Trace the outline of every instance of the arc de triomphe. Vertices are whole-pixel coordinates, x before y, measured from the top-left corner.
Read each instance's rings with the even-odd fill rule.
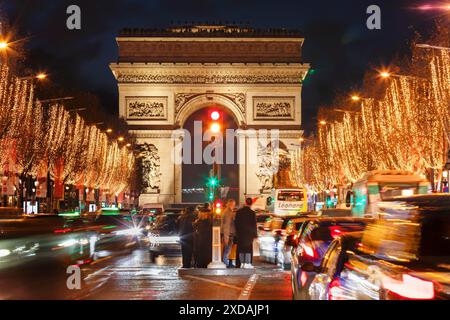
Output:
[[[274,30],[264,31],[247,28],[228,26],[177,26],[161,30],[124,29],[117,38],[119,53],[118,62],[109,65],[118,83],[119,95],[119,114],[128,122],[130,130],[137,138],[138,144],[142,145],[143,169],[145,189],[139,200],[140,205],[147,203],[182,203],[182,165],[173,160],[172,151],[183,141],[182,129],[188,117],[197,110],[216,104],[228,110],[238,124],[237,147],[240,159],[239,170],[239,180],[240,204],[248,196],[260,195],[265,184],[258,173],[262,165],[247,160],[258,152],[251,143],[252,136],[247,134],[250,130],[279,129],[279,142],[289,149],[297,148],[301,134],[301,98],[302,84],[310,66],[301,62],[301,52],[304,39],[298,33],[284,30]]]

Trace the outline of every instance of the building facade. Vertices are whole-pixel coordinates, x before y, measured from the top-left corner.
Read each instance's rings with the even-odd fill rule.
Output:
[[[117,39],[119,50],[118,61],[109,65],[118,83],[119,97],[119,115],[124,117],[142,149],[143,192],[140,197],[140,205],[147,203],[182,203],[182,166],[175,151],[184,140],[183,128],[189,116],[198,110],[216,105],[228,110],[239,128],[236,133],[239,164],[239,202],[243,202],[245,196],[256,196],[271,189],[270,178],[264,177],[264,158],[252,142],[265,130],[276,130],[280,144],[288,151],[297,148],[302,135],[301,124],[301,101],[302,83],[308,73],[309,65],[301,62],[301,52],[304,39],[297,33],[284,30],[261,31],[248,28],[228,26],[204,26],[175,27],[161,30],[123,30]],[[256,162],[248,159],[257,158]]]

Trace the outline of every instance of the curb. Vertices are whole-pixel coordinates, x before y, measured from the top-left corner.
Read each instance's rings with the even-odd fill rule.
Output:
[[[194,276],[221,276],[225,275],[236,276],[245,276],[252,275],[256,273],[256,269],[238,269],[240,268],[232,269],[217,269],[197,268],[178,268],[178,276],[185,276],[189,275]]]

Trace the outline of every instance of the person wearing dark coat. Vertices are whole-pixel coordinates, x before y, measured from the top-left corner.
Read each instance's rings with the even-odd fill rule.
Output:
[[[251,269],[253,268],[252,264],[253,240],[257,237],[256,216],[255,212],[249,207],[252,205],[252,198],[247,198],[245,202],[245,206],[237,211],[235,218],[235,227],[236,233],[239,258],[241,264],[241,268]]]
[[[195,266],[198,268],[207,268],[208,264],[212,261],[212,225],[210,217],[210,212],[204,211],[203,210],[199,212],[199,217],[194,223],[194,254]]]
[[[195,220],[194,207],[189,207],[184,210],[182,215],[178,219],[178,230],[180,239],[182,255],[182,268],[191,268],[191,263],[193,255],[194,243],[194,231],[193,224]]]

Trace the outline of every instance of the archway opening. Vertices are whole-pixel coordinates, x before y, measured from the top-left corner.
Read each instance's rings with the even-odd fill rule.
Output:
[[[212,110],[216,110],[220,112],[221,129],[223,133],[223,152],[222,156],[223,162],[220,166],[221,177],[220,184],[222,188],[219,197],[223,198],[239,200],[239,166],[237,162],[237,139],[233,134],[225,129],[233,129],[233,133],[238,127],[235,118],[227,108],[214,104],[209,105],[192,113],[186,120],[183,127],[190,133],[191,140],[190,145],[190,156],[185,157],[191,161],[183,161],[182,168],[182,203],[203,203],[207,201],[206,184],[213,166],[202,156],[211,141],[203,141],[203,135],[208,129],[211,123],[210,116]],[[200,151],[194,147],[195,141],[201,141],[201,160],[199,164],[199,155],[194,155]],[[185,144],[183,147],[183,155],[185,155]]]

